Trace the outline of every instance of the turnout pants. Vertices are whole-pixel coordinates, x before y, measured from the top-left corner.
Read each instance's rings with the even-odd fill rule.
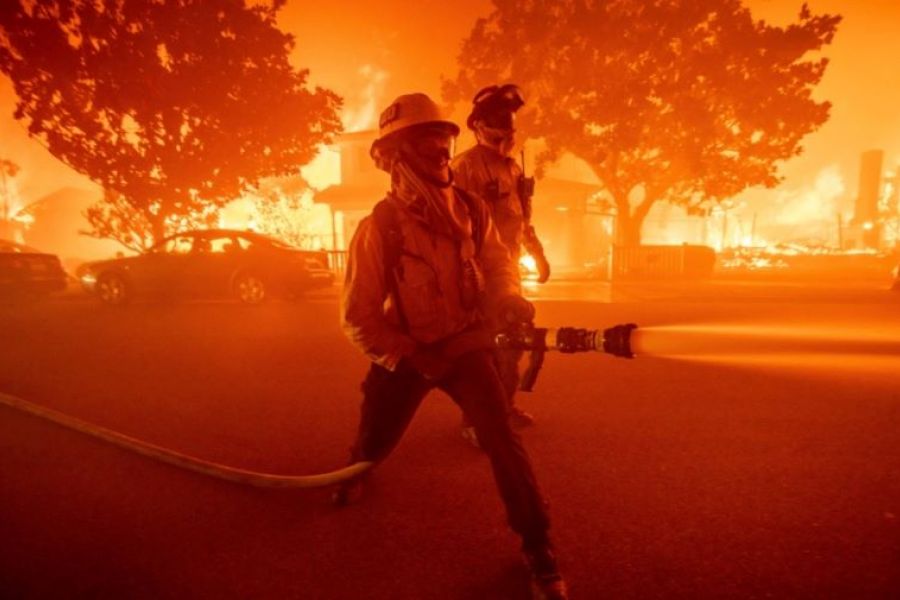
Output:
[[[520,381],[520,375],[519,364],[524,353],[522,350],[496,349],[494,352],[494,360],[506,394],[507,409],[510,410],[515,406],[515,397]]]
[[[509,415],[515,407],[515,398],[521,379],[519,365],[524,352],[520,350],[500,349],[495,349],[491,351],[493,361],[502,385],[504,389],[504,397],[506,410]],[[463,427],[471,426],[468,416],[464,411],[462,423]]]
[[[416,371],[403,363],[393,372],[373,364],[362,386],[364,396],[357,439],[353,449],[353,460],[383,461],[398,443],[426,394],[436,387],[446,392],[460,407],[476,431],[480,445],[489,458],[498,490],[505,506],[509,525],[522,537],[525,547],[547,543],[549,523],[546,507],[534,475],[529,457],[518,434],[510,427],[507,411],[507,393],[497,369],[495,358],[490,350],[477,350],[456,358],[447,376],[436,382],[427,380]]]

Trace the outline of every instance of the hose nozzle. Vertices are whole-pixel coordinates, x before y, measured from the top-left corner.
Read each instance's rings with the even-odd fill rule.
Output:
[[[634,358],[634,353],[631,346],[631,336],[633,331],[637,329],[637,325],[633,323],[627,323],[614,326],[603,330],[602,339],[602,350],[606,353],[619,357],[628,358]]]
[[[631,333],[638,327],[634,323],[618,325],[602,330],[567,327],[547,330],[548,348],[556,350],[562,353],[601,352],[624,358],[633,358],[634,354],[631,345]]]
[[[495,335],[494,342],[497,348],[530,351],[529,364],[520,381],[520,389],[524,391],[532,391],[543,363],[544,355],[547,351],[556,351],[566,354],[588,352],[603,352],[617,357],[630,358],[634,357],[631,345],[631,334],[638,327],[632,323],[618,325],[602,330],[571,327],[551,328],[537,328],[531,323],[526,323]]]

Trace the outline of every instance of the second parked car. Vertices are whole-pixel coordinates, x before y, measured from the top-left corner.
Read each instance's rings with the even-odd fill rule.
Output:
[[[137,297],[163,298],[176,297],[232,297],[249,304],[257,304],[276,295],[295,297],[306,291],[331,286],[335,277],[325,264],[323,254],[298,249],[266,236],[252,232],[224,230],[205,230],[179,234],[166,238],[146,252],[136,256],[88,263],[79,267],[78,276],[85,288],[108,304],[123,304]]]
[[[39,251],[8,240],[0,240],[0,299],[35,297],[66,289],[67,277],[57,256]]]

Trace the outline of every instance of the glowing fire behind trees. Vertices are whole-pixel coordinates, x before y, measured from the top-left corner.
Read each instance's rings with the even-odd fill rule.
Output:
[[[7,221],[11,219],[16,213],[18,209],[18,196],[14,188],[13,179],[19,171],[20,167],[13,161],[6,159],[0,158],[0,220]]]
[[[343,235],[343,227],[337,226],[343,215],[327,204],[314,202],[316,194],[331,186],[343,183],[341,173],[341,151],[338,147],[321,144],[314,159],[300,169],[299,173],[288,177],[266,179],[247,194],[219,210],[218,225],[230,229],[251,229],[276,237],[289,244],[308,249],[340,249],[346,242]],[[389,72],[375,65],[366,63],[356,70],[354,81],[358,93],[347,96],[341,112],[342,129],[348,133],[368,130],[376,127],[379,108],[384,101],[385,85],[389,78]]]
[[[28,122],[29,133],[46,144],[52,154],[106,188],[107,198],[87,214],[94,235],[116,239],[133,248],[146,245],[187,223],[205,222],[210,214],[262,178],[294,173],[340,130],[340,98],[330,91],[307,86],[307,71],[293,68],[288,60],[294,39],[277,28],[274,19],[283,2],[264,4],[230,0],[214,3],[197,0],[174,0],[167,2],[20,2],[4,2],[0,14],[0,69],[12,79],[19,99],[15,116]]]
[[[545,164],[569,152],[588,163],[616,205],[619,242],[628,245],[640,243],[641,224],[654,203],[665,200],[699,213],[751,186],[774,187],[780,180],[779,163],[802,152],[801,139],[828,119],[830,104],[810,98],[828,63],[825,58],[807,57],[831,42],[841,17],[813,14],[804,5],[796,23],[782,29],[754,19],[741,0],[650,3],[639,0],[615,0],[608,2],[494,2],[494,12],[476,22],[459,55],[459,74],[443,86],[447,101],[467,103],[482,86],[513,80],[531,95],[517,126],[525,137],[544,140],[547,149],[538,160]]]
[[[0,158],[0,239],[13,239],[17,237],[12,222],[21,207],[19,195],[14,180],[20,168],[18,164],[8,159]]]

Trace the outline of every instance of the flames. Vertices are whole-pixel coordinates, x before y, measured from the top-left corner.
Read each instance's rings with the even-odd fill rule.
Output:
[[[313,190],[320,191],[333,185],[339,185],[341,182],[341,174],[340,153],[335,149],[324,145],[319,148],[317,156],[311,162],[300,169],[300,174]]]
[[[534,257],[526,253],[521,256],[519,260],[519,268],[529,275],[536,275],[538,272],[537,263]]]
[[[713,209],[706,224],[706,243],[721,251],[728,249],[755,248],[767,248],[770,253],[778,246],[788,244],[813,247],[839,245],[839,230],[841,221],[849,220],[842,213],[848,192],[843,173],[837,164],[820,169],[811,184],[773,192],[757,190],[748,192],[732,203],[722,205]]]
[[[14,178],[8,176],[4,178],[3,185],[0,185],[0,218],[15,219],[22,219],[29,216],[18,214],[24,206],[21,195],[19,192],[18,187]]]
[[[21,243],[25,241],[23,236],[24,232],[34,221],[34,216],[24,209],[25,205],[15,180],[13,172],[4,172],[0,182],[0,238],[6,238]],[[5,165],[0,165],[1,169]]]
[[[348,132],[361,131],[374,128],[377,124],[376,118],[378,106],[382,102],[386,84],[389,78],[388,72],[370,64],[365,64],[358,71],[358,75],[363,79],[363,83],[356,106],[352,108],[345,109],[342,118],[344,130]]]
[[[311,162],[300,169],[299,175],[309,187],[294,202],[286,202],[286,198],[276,195],[273,206],[263,198],[249,194],[228,205],[220,214],[219,226],[231,229],[251,229],[268,233],[281,238],[286,242],[313,248],[341,248],[342,214],[333,212],[328,205],[315,203],[315,194],[335,185],[341,185],[341,157],[339,147],[322,145]],[[358,94],[344,110],[342,116],[343,127],[346,132],[360,131],[374,128],[377,124],[377,108],[383,100],[384,89],[389,77],[387,71],[370,64],[361,66],[357,73],[361,81]]]
[[[362,131],[375,128],[377,124],[378,107],[382,102],[386,84],[389,79],[388,72],[373,65],[368,64],[361,66],[357,73],[361,81],[360,91],[351,106],[345,106],[342,116],[343,131],[350,132]],[[301,169],[301,174],[314,191],[321,191],[333,185],[339,185],[341,181],[341,173],[340,152],[334,147],[321,146],[315,160]]]
[[[837,165],[833,165],[820,170],[813,184],[793,191],[780,192],[776,200],[779,209],[775,217],[775,222],[782,225],[796,225],[800,226],[826,222],[833,222],[840,211],[840,202],[846,191],[846,186],[841,172]]]

